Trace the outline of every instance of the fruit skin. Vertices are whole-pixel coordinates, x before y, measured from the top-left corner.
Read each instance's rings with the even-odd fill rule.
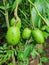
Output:
[[[18,16],[18,22],[16,24],[17,27],[21,28],[21,20]],[[13,17],[10,22],[10,25],[13,26],[14,26],[15,21],[16,21],[14,17]]]
[[[39,43],[44,43],[44,37],[42,33],[43,32],[38,29],[34,29],[36,30],[32,30],[32,35],[38,44]]]
[[[31,30],[29,28],[25,28],[23,31],[22,35],[23,39],[29,39],[29,38],[31,35]]]
[[[20,38],[20,31],[18,27],[13,27],[15,26],[11,27],[10,27],[7,32],[6,37],[7,42],[11,45],[15,45],[19,42]]]

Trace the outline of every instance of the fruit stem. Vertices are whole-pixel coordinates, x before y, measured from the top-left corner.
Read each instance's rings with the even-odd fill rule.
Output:
[[[46,21],[44,17],[42,16],[38,10],[38,9],[34,3],[29,0],[28,1],[29,3],[35,7],[33,8],[35,8],[37,13],[42,19],[49,28],[49,25]]]
[[[9,28],[9,22],[8,15],[8,11],[6,9],[6,0],[3,0],[3,2],[5,9],[5,16],[7,28]]]
[[[14,15],[17,21],[18,17],[17,11],[18,9],[18,2],[14,11]]]
[[[14,11],[14,15],[16,19],[14,25],[15,26],[18,21],[18,16],[17,12],[18,8],[18,4],[17,2],[16,7]]]

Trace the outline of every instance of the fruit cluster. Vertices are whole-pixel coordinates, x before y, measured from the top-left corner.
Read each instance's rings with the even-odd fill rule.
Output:
[[[15,45],[19,42],[21,34],[20,32],[21,24],[21,20],[18,16],[18,23],[17,21],[15,26],[14,27],[15,19],[16,18],[12,18],[10,23],[11,25],[11,26],[8,30],[6,35],[6,39],[9,44],[11,45]],[[41,30],[40,30],[36,28],[32,30],[28,28],[25,28],[22,33],[22,38],[25,39],[29,39],[31,36],[32,34],[32,36],[37,43],[44,43],[44,37]]]

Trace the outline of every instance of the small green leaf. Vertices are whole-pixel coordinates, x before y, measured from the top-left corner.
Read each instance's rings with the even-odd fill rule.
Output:
[[[38,23],[38,28],[41,28],[42,25],[42,21],[40,17]]]
[[[46,27],[48,26],[44,25],[41,29],[42,31],[46,30]]]
[[[9,63],[8,65],[13,65],[13,63]]]
[[[18,4],[22,2],[22,0],[16,0],[16,1]]]
[[[0,9],[5,10],[4,6],[0,6]]]
[[[23,0],[15,0],[12,6],[12,7],[11,14],[15,8],[17,4],[18,4]]]
[[[38,15],[34,7],[33,6],[31,14],[32,24],[33,22],[34,26],[38,26],[40,28],[42,24],[42,20]],[[42,13],[42,9],[41,2],[40,1],[36,1],[34,4],[36,5],[40,13]]]
[[[0,50],[3,50],[3,48],[4,47],[0,46]]]
[[[44,57],[43,56],[40,60],[42,61],[40,62],[46,62],[44,63],[49,62],[48,58]]]
[[[37,49],[33,49],[33,51],[31,53],[32,58],[36,57],[34,56],[39,56],[39,53],[35,50]]]
[[[37,65],[43,65],[41,62]]]
[[[47,18],[45,18],[46,21],[49,26],[49,19]]]
[[[38,52],[41,53],[43,52],[43,49],[39,48],[38,47]]]
[[[47,25],[46,30],[49,34],[49,27]]]
[[[49,33],[45,32],[43,32],[43,36],[47,39],[49,35]]]
[[[9,3],[6,4],[6,9],[8,9],[12,7],[12,6],[9,5]]]
[[[45,25],[46,26],[44,26],[40,29],[44,31],[45,29],[49,34],[49,27]]]
[[[11,13],[12,13],[16,6],[16,0],[15,0],[12,6],[12,8]]]
[[[24,60],[24,56],[22,52],[19,51],[17,57],[17,59],[23,61]]]
[[[31,49],[32,48],[28,45],[29,46],[26,46],[23,53],[24,53],[24,58],[27,58],[30,53]]]

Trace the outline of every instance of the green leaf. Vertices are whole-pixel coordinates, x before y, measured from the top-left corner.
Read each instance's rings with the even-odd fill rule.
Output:
[[[7,56],[9,55],[5,54],[7,55],[4,55],[4,57],[2,61],[4,62],[2,63],[6,62]]]
[[[42,25],[42,21],[40,17],[38,23],[38,28],[41,28]]]
[[[9,63],[8,65],[13,65],[13,63]]]
[[[46,30],[46,27],[48,26],[44,25],[41,29],[42,31]]]
[[[37,65],[43,65],[41,62]]]
[[[44,57],[43,57],[39,60],[42,62],[46,62],[44,63],[49,62],[48,58]]]
[[[7,2],[6,7],[7,10],[13,6],[8,5],[10,4],[8,3]]]
[[[33,6],[31,16],[32,22],[34,25],[39,27],[40,28],[42,24],[42,20],[41,19],[38,15],[34,7]],[[34,4],[36,5],[40,13],[42,13],[42,7],[40,2],[36,1]]]
[[[49,34],[49,27],[45,25],[46,26],[44,26],[40,29],[44,31],[45,29]]]
[[[28,58],[23,61],[21,61],[17,64],[20,65],[29,65],[29,62]]]
[[[12,13],[16,6],[16,0],[15,0],[12,6],[12,8],[11,13]]]
[[[43,36],[47,39],[49,35],[49,33],[45,32],[43,32]]]
[[[18,4],[22,2],[22,0],[16,0],[16,1]]]
[[[27,58],[30,53],[31,49],[32,48],[28,45],[27,45],[24,50],[23,55],[24,53],[24,58]]]
[[[5,10],[4,6],[0,6],[0,9]]]
[[[4,47],[0,46],[0,50],[3,50],[3,48]]]
[[[48,14],[49,12],[48,11],[49,11],[49,7],[48,7],[49,5],[48,5],[49,3],[45,0],[42,1],[42,0],[36,0],[36,2],[34,3],[36,6],[35,8],[37,8],[36,13],[37,13],[37,11],[40,12],[41,16],[39,15],[39,13],[37,15],[35,14],[35,16],[39,15],[42,19],[45,19],[45,22],[49,26],[49,14]],[[35,21],[37,22],[39,20],[38,17],[36,17],[34,18],[34,15],[32,13],[33,17],[32,17],[33,19],[32,20],[34,23]],[[43,18],[41,16],[43,16]],[[36,25],[38,24],[38,23]],[[46,6],[45,5],[46,5]],[[35,12],[34,12],[35,13]],[[37,19],[36,19],[37,18]]]
[[[49,26],[49,19],[47,18],[45,18],[46,21]]]
[[[15,0],[12,6],[12,7],[11,14],[15,8],[17,4],[21,3],[22,0]]]
[[[30,52],[31,52],[33,48],[33,44],[29,44],[29,45],[22,46],[25,48],[22,50],[23,49],[19,50],[18,51],[18,55],[17,56],[18,60],[22,60],[22,61],[26,59],[27,59],[30,54]]]
[[[35,50],[37,49],[33,49],[33,51],[31,53],[32,58],[36,57],[34,56],[39,56],[39,53]]]
[[[43,52],[43,49],[39,48],[38,47],[38,52],[41,53]]]
[[[24,56],[22,52],[20,51],[19,50],[17,57],[17,59],[23,61],[24,60]]]
[[[49,34],[49,27],[47,25],[46,30]]]
[[[3,48],[5,48],[6,47],[7,49],[7,43],[4,42]]]

